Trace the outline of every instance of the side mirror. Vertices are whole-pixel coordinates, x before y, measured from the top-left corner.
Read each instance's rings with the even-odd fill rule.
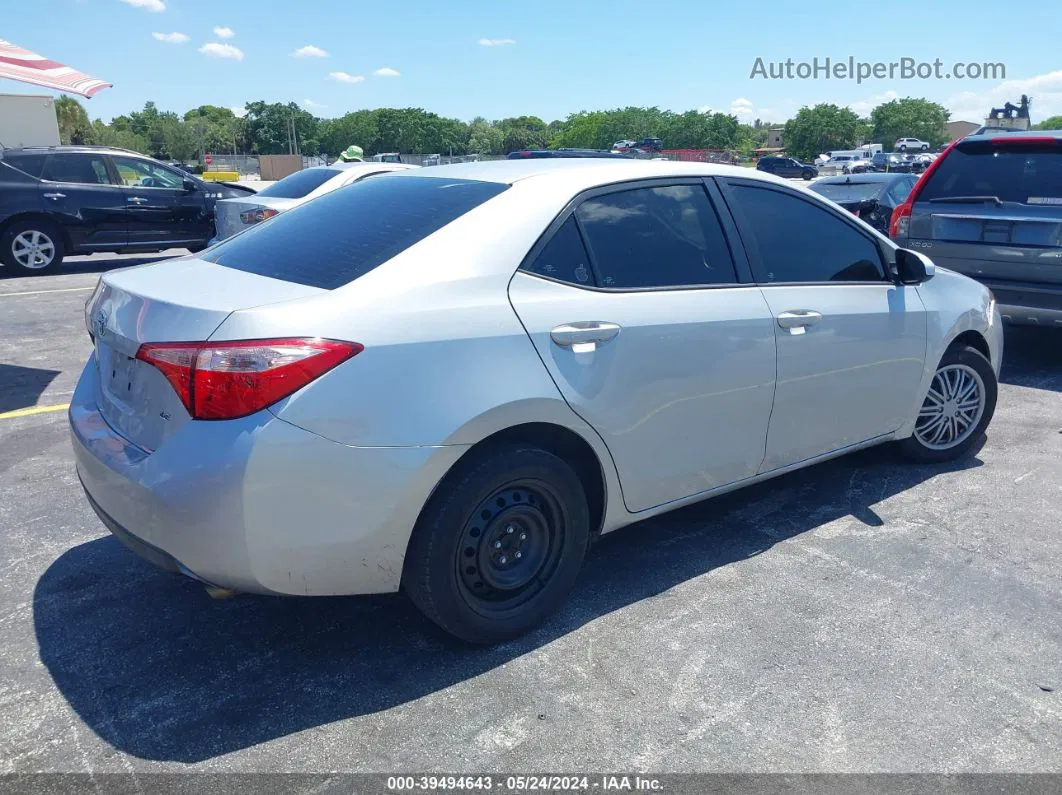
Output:
[[[185,192],[191,193],[196,191],[198,187],[195,181],[189,178],[185,177],[182,182],[183,188]]]
[[[904,284],[919,284],[929,280],[935,275],[935,264],[923,254],[909,249],[899,248],[895,253],[896,273],[899,283]]]

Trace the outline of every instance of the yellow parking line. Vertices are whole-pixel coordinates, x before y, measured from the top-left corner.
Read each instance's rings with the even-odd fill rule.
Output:
[[[0,413],[0,420],[5,419],[9,419],[65,410],[69,408],[69,403],[45,406],[39,406],[31,407]]]
[[[53,293],[61,293],[79,291],[86,291],[95,289],[93,286],[87,287],[64,288],[45,290],[18,292],[4,293],[0,293],[0,297],[6,297],[23,296]]]

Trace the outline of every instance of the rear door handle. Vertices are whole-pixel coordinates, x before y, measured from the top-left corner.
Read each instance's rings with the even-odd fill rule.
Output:
[[[138,196],[127,197],[127,201],[138,204],[145,203],[149,200]]]
[[[789,330],[791,334],[802,334],[806,332],[807,327],[812,326],[822,320],[822,314],[818,312],[806,310],[795,310],[781,313],[777,317],[777,321],[780,327],[784,328]]]
[[[42,195],[46,198],[56,200],[60,199],[65,198],[65,194],[56,192],[52,193],[45,193]]]
[[[596,350],[597,345],[606,343],[614,338],[619,334],[621,327],[613,323],[593,321],[582,321],[561,325],[554,328],[550,334],[552,341],[560,347],[570,349],[575,353],[590,352]]]

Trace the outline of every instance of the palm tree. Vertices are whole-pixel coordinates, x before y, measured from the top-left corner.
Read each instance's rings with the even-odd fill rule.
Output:
[[[61,141],[64,144],[86,144],[91,127],[86,109],[75,99],[64,95],[54,101]]]

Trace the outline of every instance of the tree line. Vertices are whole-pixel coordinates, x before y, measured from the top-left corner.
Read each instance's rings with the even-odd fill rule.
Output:
[[[491,120],[479,117],[467,122],[442,116],[420,108],[383,108],[352,111],[338,118],[319,118],[295,103],[248,102],[241,117],[225,106],[203,105],[181,114],[159,110],[154,102],[147,102],[142,110],[120,115],[109,122],[90,120],[84,105],[65,95],[55,101],[62,143],[109,145],[135,150],[160,158],[184,161],[199,160],[205,153],[282,154],[297,151],[307,155],[335,155],[353,143],[362,147],[367,155],[383,152],[499,155],[526,148],[568,147],[606,149],[618,140],[660,137],[667,148],[714,148],[747,155],[766,145],[768,129],[776,125],[759,119],[747,124],[730,114],[692,110],[680,113],[651,106],[575,112],[564,119],[547,122],[533,115]],[[904,98],[879,105],[865,118],[845,107],[827,103],[805,107],[784,124],[783,141],[788,154],[809,160],[821,152],[852,148],[870,141],[889,147],[900,137],[917,137],[937,146],[947,141],[948,111],[942,105],[920,98]],[[1056,117],[1036,126],[1053,123],[1062,128],[1062,118]]]

